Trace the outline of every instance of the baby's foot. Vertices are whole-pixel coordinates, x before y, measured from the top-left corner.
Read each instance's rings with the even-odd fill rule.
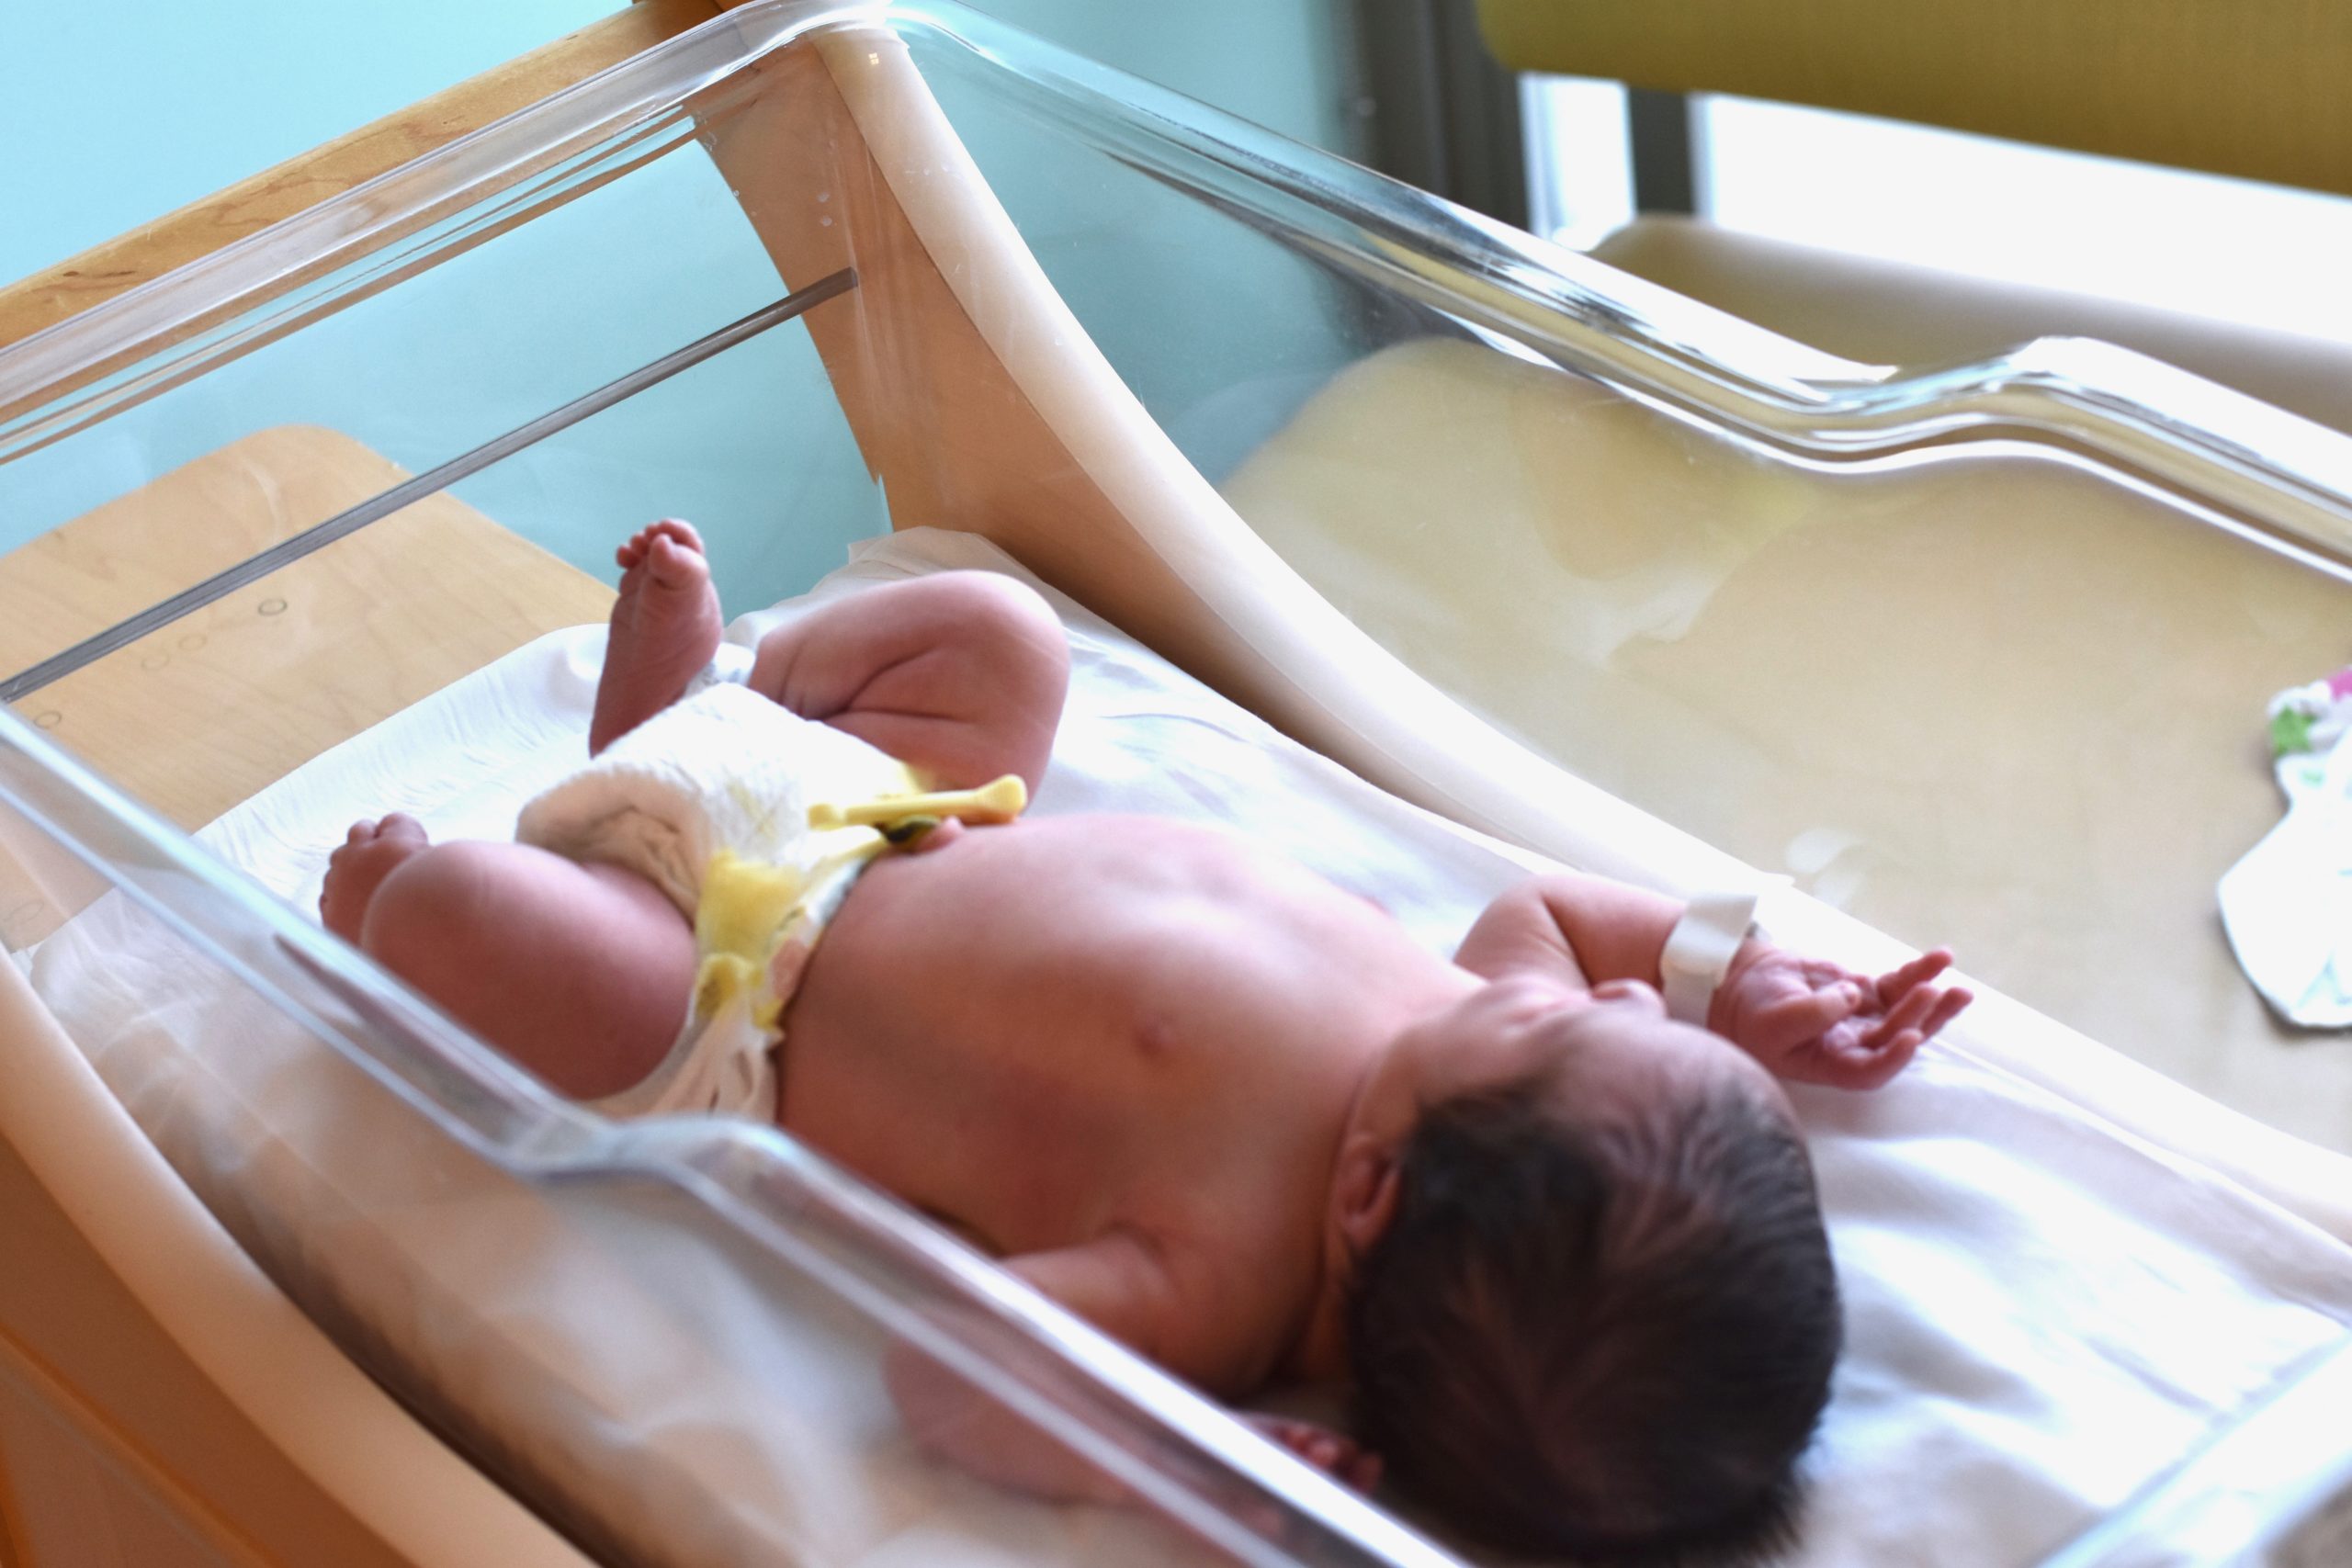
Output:
[[[589,739],[592,756],[676,700],[693,677],[710,663],[722,633],[720,608],[697,533],[683,521],[664,519],[639,532],[616,552],[624,574],[612,615],[606,656],[594,709]]]
[[[430,846],[423,824],[406,814],[394,813],[379,821],[364,820],[354,825],[344,844],[332,853],[320,902],[322,917],[329,931],[357,945],[367,910],[383,879],[401,864]]]

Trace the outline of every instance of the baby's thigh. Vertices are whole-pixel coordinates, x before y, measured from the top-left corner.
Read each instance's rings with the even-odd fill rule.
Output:
[[[1069,656],[1059,621],[1036,592],[1001,574],[956,570],[877,587],[832,602],[763,638],[752,679],[752,687],[804,716],[832,724],[933,774],[944,785],[979,784],[1008,772],[1021,774],[1034,790],[1045,767],[1069,682]]]
[[[388,876],[369,907],[362,936],[364,949],[456,1018],[559,1091],[575,1098],[597,1098],[632,1087],[658,1066],[684,1022],[695,967],[694,939],[686,920],[651,883],[616,867],[582,865],[521,844],[459,841],[437,845],[414,856]]]

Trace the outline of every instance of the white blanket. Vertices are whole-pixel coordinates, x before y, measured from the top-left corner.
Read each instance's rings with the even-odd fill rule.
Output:
[[[1132,1518],[1011,1501],[907,1452],[873,1369],[878,1337],[804,1276],[728,1268],[676,1194],[524,1185],[436,1136],[401,1102],[137,911],[109,900],[43,945],[35,984],[163,1148],[297,1296],[379,1352],[400,1386],[460,1403],[469,1440],[572,1501],[563,1511],[589,1534],[674,1563],[1175,1561],[1191,1551]],[[2352,1331],[2352,1251],[2202,1168],[2141,1144],[1972,1056],[1962,1039],[1931,1046],[1894,1086],[1868,1097],[1802,1092],[1845,1289],[1850,1343],[1814,1468],[1818,1486],[1799,1562],[1860,1568],[1914,1562],[2020,1568],[2065,1545]],[[1431,949],[1449,952],[1481,905],[1530,869],[1524,857],[1396,802],[1295,745],[1062,601],[1076,658],[1076,684],[1038,811],[1141,810],[1223,824],[1279,849],[1385,905]],[[590,629],[547,637],[316,760],[204,832],[215,852],[308,908],[328,852],[354,817],[410,810],[439,836],[506,837],[517,805],[577,764],[602,640]],[[820,593],[951,566],[1010,566],[983,543],[922,532],[869,544]],[[732,629],[747,643],[788,606]]]

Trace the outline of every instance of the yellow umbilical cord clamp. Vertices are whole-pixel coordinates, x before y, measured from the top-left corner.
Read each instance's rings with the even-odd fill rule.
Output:
[[[1020,776],[1008,773],[977,789],[914,794],[883,797],[846,807],[830,803],[812,804],[807,818],[810,829],[823,830],[862,826],[887,829],[914,818],[957,818],[971,823],[1004,823],[1016,819],[1028,803],[1026,787]]]
[[[747,861],[722,848],[708,862],[695,923],[698,957],[694,1009],[697,1017],[713,1017],[738,995],[745,999],[752,1021],[759,1028],[773,1029],[782,1010],[779,1001],[766,991],[767,967],[773,957],[777,937],[806,893],[805,878],[792,868]]]

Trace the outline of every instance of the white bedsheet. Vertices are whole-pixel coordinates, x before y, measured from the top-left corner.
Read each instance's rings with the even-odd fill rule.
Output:
[[[167,1155],[298,1296],[429,1385],[467,1395],[466,1436],[579,1500],[597,1536],[678,1562],[1155,1562],[1182,1549],[1129,1519],[1006,1500],[908,1453],[871,1367],[872,1337],[802,1285],[734,1277],[678,1222],[673,1199],[537,1193],[428,1139],[386,1093],[120,902],[106,902],[39,951],[34,983]],[[1846,1292],[1850,1343],[1815,1465],[1818,1486],[1799,1562],[1842,1568],[1918,1562],[2007,1568],[2037,1562],[2123,1502],[2352,1328],[2352,1250],[2234,1186],[1984,1064],[1962,1030],[1877,1095],[1802,1094]],[[1434,950],[1448,951],[1486,899],[1528,871],[1524,857],[1400,804],[1299,748],[1066,604],[1078,678],[1038,811],[1144,810],[1229,825],[1379,900]],[[507,837],[516,805],[577,762],[602,637],[586,628],[545,638],[314,761],[199,835],[222,857],[310,908],[328,852],[354,817],[408,809],[439,836]],[[869,544],[820,593],[954,565],[1009,565],[977,539],[923,532]],[[786,606],[731,628],[748,642]],[[354,1196],[353,1160],[374,1171],[370,1191]],[[779,1296],[806,1309],[779,1329]]]

